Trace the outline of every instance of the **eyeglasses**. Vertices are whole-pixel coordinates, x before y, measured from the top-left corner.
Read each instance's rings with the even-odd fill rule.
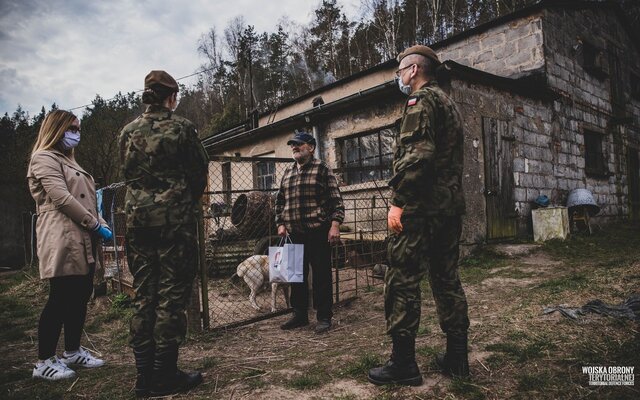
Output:
[[[401,71],[402,71],[408,68],[412,67],[417,64],[411,64],[407,66],[406,66],[395,71],[395,75],[396,77],[400,77]]]
[[[80,127],[75,125],[72,125],[67,128],[67,131],[70,131],[74,133],[80,132]]]

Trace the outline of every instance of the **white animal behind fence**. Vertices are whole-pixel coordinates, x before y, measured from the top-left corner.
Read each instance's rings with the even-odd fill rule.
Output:
[[[238,277],[242,277],[251,291],[249,297],[249,301],[252,307],[258,311],[262,310],[256,301],[256,296],[269,282],[269,273],[268,256],[264,255],[255,255],[249,257],[240,263],[237,268],[236,273]],[[276,298],[278,289],[281,289],[288,309],[290,307],[289,292],[289,285],[282,283],[271,283],[271,312],[276,312]]]

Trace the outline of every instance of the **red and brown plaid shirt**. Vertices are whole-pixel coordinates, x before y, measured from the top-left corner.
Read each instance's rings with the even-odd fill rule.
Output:
[[[328,226],[333,221],[343,222],[345,213],[344,207],[335,176],[331,172],[326,164],[322,160],[313,159],[299,169],[295,162],[285,170],[276,199],[275,208],[277,225],[284,225],[288,231],[301,233],[324,226]]]

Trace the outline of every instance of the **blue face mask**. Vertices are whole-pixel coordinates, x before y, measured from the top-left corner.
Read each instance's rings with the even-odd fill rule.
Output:
[[[74,148],[79,144],[80,140],[80,133],[78,132],[66,131],[63,137],[60,142],[61,146],[64,150],[69,150]]]
[[[404,85],[402,81],[401,77],[397,77],[395,78],[398,84],[399,89],[403,94],[407,95],[407,96],[411,94],[411,86],[409,85]]]

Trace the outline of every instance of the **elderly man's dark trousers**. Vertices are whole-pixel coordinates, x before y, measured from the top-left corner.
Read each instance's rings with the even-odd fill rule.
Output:
[[[388,254],[390,265],[385,277],[385,312],[388,334],[394,337],[415,337],[420,323],[421,307],[421,294],[420,283],[428,275],[435,301],[441,329],[446,333],[457,332],[466,332],[469,326],[466,297],[460,282],[457,265],[459,257],[459,240],[461,232],[461,216],[419,217],[402,215],[403,232],[391,236],[388,248]]]
[[[324,227],[304,233],[290,233],[292,242],[298,244],[304,244],[304,283],[295,283],[291,285],[291,293],[290,300],[295,313],[302,313],[306,317],[308,306],[309,290],[308,286],[309,264],[311,264],[312,274],[313,301],[317,314],[317,320],[330,320],[332,316],[333,295],[331,263],[331,248],[328,242],[328,227]]]

